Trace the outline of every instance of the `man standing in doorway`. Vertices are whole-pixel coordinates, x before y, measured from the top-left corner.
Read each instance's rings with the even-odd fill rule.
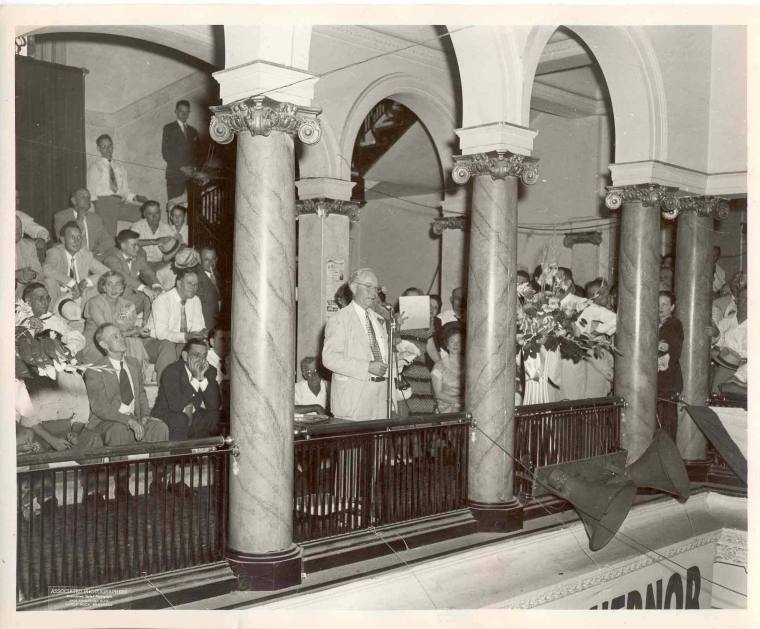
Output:
[[[129,189],[126,172],[124,168],[113,160],[114,145],[111,137],[105,133],[97,137],[96,144],[100,157],[92,162],[87,171],[87,187],[92,197],[97,214],[101,217],[106,230],[112,239],[116,236],[119,220],[133,222],[139,219],[139,206],[135,203],[144,203],[146,197],[132,193]]]
[[[333,372],[330,403],[332,413],[336,417],[357,421],[377,419],[386,417],[388,362],[387,353],[388,337],[383,319],[371,308],[380,288],[376,274],[370,268],[363,268],[354,272],[349,279],[349,285],[353,295],[353,302],[330,317],[326,327],[322,363]]]
[[[197,130],[187,123],[190,112],[190,103],[186,100],[181,100],[176,103],[175,112],[176,120],[164,126],[162,138],[162,156],[166,163],[167,209],[177,204],[187,205],[187,184],[196,172],[199,160],[200,144]]]

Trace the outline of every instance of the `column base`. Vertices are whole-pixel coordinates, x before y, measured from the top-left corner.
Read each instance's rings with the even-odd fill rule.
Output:
[[[228,547],[226,557],[233,572],[237,578],[237,590],[270,591],[277,590],[301,584],[302,549],[294,544],[290,549],[268,553],[248,553],[236,550]]]
[[[485,503],[471,500],[467,503],[477,523],[479,532],[509,532],[523,529],[524,509],[521,503],[514,498],[506,502],[500,503]]]

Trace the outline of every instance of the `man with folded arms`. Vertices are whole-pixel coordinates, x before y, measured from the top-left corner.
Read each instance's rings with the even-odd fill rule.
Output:
[[[141,203],[147,200],[144,196],[133,194],[129,189],[126,172],[122,166],[113,160],[113,141],[109,135],[103,134],[96,139],[96,144],[100,157],[94,160],[89,167],[87,173],[87,186],[90,191],[95,202],[95,210],[102,219],[108,234],[113,238],[116,234],[118,226],[118,220],[135,221],[138,215],[138,207],[134,202]]]
[[[93,338],[106,354],[102,359],[94,364],[95,369],[88,369],[85,373],[85,381],[92,411],[88,428],[99,434],[106,446],[126,445],[140,442],[159,442],[168,440],[169,430],[165,423],[159,419],[150,416],[150,409],[144,387],[141,367],[135,359],[126,355],[126,343],[121,330],[113,324],[105,323],[98,327]],[[127,477],[121,476],[117,479],[116,494],[129,495]]]
[[[64,225],[70,221],[75,221],[80,227],[82,233],[83,247],[90,250],[96,258],[101,261],[114,247],[114,240],[113,235],[107,232],[102,219],[99,215],[90,211],[91,205],[91,199],[89,191],[83,187],[73,192],[70,199],[71,207],[55,213],[54,218],[54,230],[60,241],[60,231]]]
[[[333,372],[330,402],[331,411],[335,417],[357,421],[377,419],[386,417],[387,379],[388,360],[387,355],[388,338],[383,318],[371,309],[380,289],[377,277],[371,268],[363,268],[353,272],[348,282],[353,295],[353,301],[333,315],[327,322],[322,358],[323,365]]]
[[[164,254],[159,246],[163,243],[172,240],[178,241],[174,228],[160,221],[161,210],[157,201],[146,201],[141,208],[142,219],[132,224],[129,228],[138,234],[140,244],[145,252],[149,264],[155,271],[164,264]]]
[[[193,269],[183,269],[178,272],[175,287],[157,297],[153,303],[152,312],[147,324],[151,338],[145,344],[148,355],[155,364],[156,376],[159,381],[163,370],[178,359],[184,346],[189,340],[200,339],[205,342],[207,332],[200,300],[197,296],[198,282],[197,272]]]

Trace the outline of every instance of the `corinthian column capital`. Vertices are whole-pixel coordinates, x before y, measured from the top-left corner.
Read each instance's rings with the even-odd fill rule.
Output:
[[[611,186],[607,187],[608,192],[605,198],[605,205],[611,210],[618,210],[624,203],[633,202],[639,202],[648,207],[662,208],[664,213],[677,211],[678,201],[676,194],[679,188],[650,183],[624,186]]]
[[[686,196],[679,199],[678,206],[674,213],[669,214],[664,213],[665,217],[672,220],[676,218],[679,213],[688,212],[694,212],[699,216],[723,219],[727,218],[729,211],[729,205],[728,200],[720,197],[710,196]]]
[[[210,137],[220,144],[230,143],[236,134],[247,131],[253,136],[257,135],[268,136],[274,131],[295,135],[305,144],[315,144],[321,138],[321,129],[317,116],[321,111],[320,109],[296,105],[271,99],[265,96],[255,96],[223,105],[210,107],[212,115],[209,125]]]
[[[538,159],[525,155],[499,151],[490,151],[490,152],[456,156],[452,156],[455,163],[452,173],[452,177],[455,183],[463,186],[472,176],[489,175],[495,180],[511,176],[518,177],[527,185],[533,185],[538,179]]]
[[[327,198],[324,197],[320,198],[313,198],[296,201],[297,215],[311,214],[315,214],[320,217],[325,217],[331,214],[346,215],[352,223],[358,222],[360,214],[360,204],[356,202]]]

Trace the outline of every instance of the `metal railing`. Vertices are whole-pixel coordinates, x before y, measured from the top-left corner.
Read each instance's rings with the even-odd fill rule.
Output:
[[[17,480],[17,603],[21,609],[24,603],[45,597],[62,587],[91,587],[222,560],[226,543],[229,448],[222,437],[179,442],[169,442],[105,448],[89,453],[76,462],[71,461],[72,454],[64,451],[18,457]]]
[[[470,417],[463,413],[454,414],[419,416],[402,420],[382,420],[363,422],[345,422],[332,425],[317,425],[296,429],[294,467],[294,541],[302,542],[456,510],[465,506],[467,483],[467,458]]]
[[[515,408],[515,422],[514,455],[518,462],[514,466],[514,495],[524,502],[532,499],[533,471],[538,467],[587,458],[620,450],[620,412],[625,403],[622,399],[609,397],[520,406]]]

